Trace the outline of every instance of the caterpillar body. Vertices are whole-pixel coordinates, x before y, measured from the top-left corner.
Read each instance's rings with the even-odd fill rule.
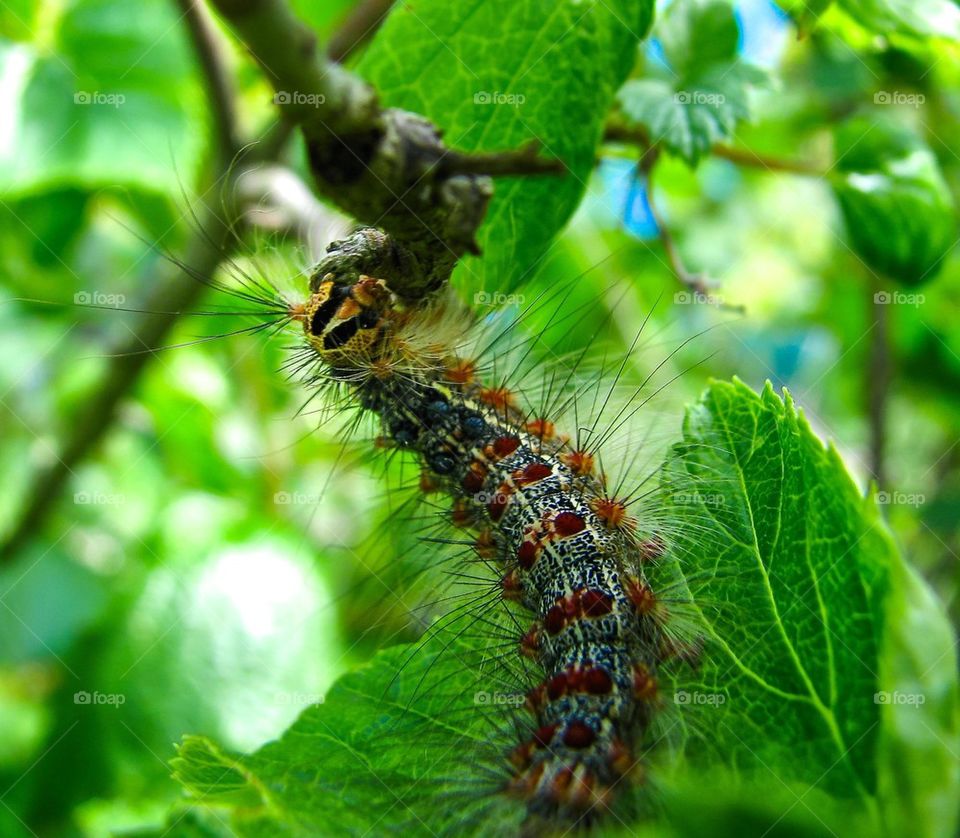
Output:
[[[420,488],[452,497],[452,524],[470,533],[475,554],[498,569],[500,596],[528,613],[529,623],[517,638],[517,648],[542,674],[525,694],[526,721],[515,724],[515,740],[501,756],[506,769],[501,789],[524,802],[529,818],[588,825],[612,805],[622,780],[642,776],[642,760],[659,706],[658,671],[663,661],[677,656],[683,647],[666,621],[667,612],[644,570],[667,550],[664,534],[632,516],[628,501],[610,495],[595,451],[564,436],[546,416],[525,414],[510,388],[483,381],[476,361],[461,350],[471,317],[445,296],[421,308],[404,307],[382,280],[365,276],[343,283],[330,274],[313,276],[309,300],[290,306],[289,317],[301,324],[307,344],[304,357],[311,381],[325,380],[346,387],[357,404],[380,418],[384,435],[380,443],[414,452],[424,468]]]

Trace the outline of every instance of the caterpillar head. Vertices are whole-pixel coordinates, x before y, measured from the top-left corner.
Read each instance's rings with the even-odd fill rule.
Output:
[[[390,302],[390,294],[382,280],[362,275],[355,284],[337,283],[329,273],[319,284],[306,302],[291,309],[291,318],[301,321],[309,343],[324,361],[332,366],[356,365],[359,359],[368,358],[373,355],[383,327],[383,315]]]

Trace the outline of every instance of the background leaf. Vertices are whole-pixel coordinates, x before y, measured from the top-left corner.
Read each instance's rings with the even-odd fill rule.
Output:
[[[623,111],[629,121],[645,127],[652,142],[660,143],[693,166],[716,143],[730,138],[739,122],[750,116],[748,96],[750,87],[764,83],[767,74],[743,60],[738,54],[740,31],[732,6],[723,0],[676,0],[658,22],[654,30],[669,66],[653,70],[659,77],[630,80],[617,95]]]
[[[853,247],[861,258],[873,269],[910,285],[916,285],[934,278],[958,237],[954,203],[936,160],[928,147],[906,127],[882,117],[861,117],[845,122],[836,132],[837,169],[844,177],[834,181],[834,189],[841,207]]]

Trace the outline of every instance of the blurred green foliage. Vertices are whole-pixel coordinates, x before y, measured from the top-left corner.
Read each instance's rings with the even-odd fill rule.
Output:
[[[603,329],[614,350],[626,350],[643,315],[654,309],[637,379],[684,338],[710,329],[671,360],[666,428],[679,439],[682,404],[693,400],[711,376],[788,386],[817,435],[834,440],[850,472],[865,487],[871,470],[871,390],[878,352],[889,354],[892,382],[882,408],[886,432],[884,510],[900,547],[957,615],[960,516],[960,277],[954,208],[960,187],[960,11],[948,0],[839,2],[794,5],[807,37],[783,22],[763,37],[776,48],[751,56],[746,35],[768,3],[738,2],[739,59],[731,57],[730,15],[717,17],[720,37],[682,29],[641,49],[619,113],[663,137],[669,153],[657,161],[654,198],[689,267],[716,280],[719,300],[746,308],[743,316],[695,299],[678,285],[652,223],[633,145],[608,144],[588,180],[555,196],[549,185],[504,187],[518,202],[533,194],[553,221],[564,218],[581,190],[585,198],[562,236],[527,250],[512,237],[506,208],[484,257],[467,263],[459,287],[464,294],[521,292],[530,301],[570,281],[569,306],[586,312],[581,328],[549,331],[544,352],[574,352]],[[386,491],[383,463],[367,456],[363,435],[345,444],[343,423],[320,416],[283,374],[286,340],[243,335],[158,353],[128,393],[98,447],[74,469],[63,497],[49,497],[45,522],[0,576],[0,835],[92,835],[159,825],[181,793],[167,765],[182,734],[208,735],[231,749],[250,750],[277,736],[341,674],[368,659],[381,644],[416,638],[420,615],[397,556],[416,548],[415,534],[381,537],[405,495]],[[16,0],[0,7],[0,472],[4,489],[0,533],[11,531],[29,498],[32,477],[47,466],[109,369],[108,347],[140,329],[146,315],[132,313],[166,268],[161,256],[141,240],[161,241],[174,252],[194,233],[187,207],[206,180],[212,136],[201,76],[174,4],[155,0]],[[654,103],[676,113],[660,124],[629,101],[629,88],[703,69],[687,52],[699,43],[716,62],[757,62],[769,77],[760,89],[747,89],[736,73],[708,91],[731,96],[732,111],[704,120],[669,96]],[[402,103],[421,102],[443,127],[453,83],[466,88],[456,53],[436,43],[437,70],[426,76],[414,54],[397,64],[398,47],[377,38],[359,62]],[[478,72],[477,91],[493,88],[530,98],[530,119],[564,119],[548,106],[566,95],[533,53],[514,75]],[[270,90],[243,49],[226,38],[242,128],[257,137],[270,122]],[[482,146],[505,147],[526,136],[524,104],[482,107],[470,99],[459,103],[465,132],[475,111],[492,126]],[[180,318],[169,343],[179,344],[249,325],[243,317]],[[293,4],[325,39],[354,4],[304,2]],[[752,803],[775,792],[729,792],[738,825],[772,821]],[[718,825],[711,811],[682,804],[678,835]],[[799,810],[777,826],[780,834],[814,833],[822,825]],[[717,138],[745,151],[746,166],[707,152]],[[826,175],[807,177],[779,171],[773,160],[803,161]],[[223,824],[194,824],[190,815],[180,827],[214,835]],[[391,486],[412,469],[395,461],[385,472]],[[600,115],[589,101],[583,109],[598,140]],[[609,87],[615,74],[590,66],[587,70]],[[305,176],[300,151],[294,147],[287,162]],[[680,800],[700,800],[696,789],[678,789]],[[628,66],[622,43],[609,61]],[[510,278],[496,278],[511,259]]]

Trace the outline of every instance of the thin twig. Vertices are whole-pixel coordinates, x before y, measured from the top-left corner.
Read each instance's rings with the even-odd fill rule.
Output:
[[[361,0],[347,15],[330,38],[326,51],[327,59],[337,63],[343,63],[357,50],[372,38],[383,22],[394,4],[394,0]]]
[[[698,298],[712,299],[711,284],[706,274],[692,272],[686,267],[666,220],[658,209],[653,192],[654,187],[652,174],[660,154],[658,146],[651,146],[645,152],[638,166],[638,177],[642,178],[646,189],[648,206],[658,230],[659,237],[671,269],[680,283]],[[742,307],[729,304],[719,301],[718,307],[730,310],[743,311]]]
[[[235,95],[229,71],[223,59],[223,46],[220,41],[221,36],[214,26],[208,10],[200,0],[176,0],[182,11],[182,16],[190,36],[197,59],[201,67],[208,102],[212,115],[212,121],[221,161],[230,161],[239,146],[236,132]]]
[[[716,144],[710,150],[711,155],[734,163],[738,166],[762,169],[772,172],[781,172],[813,177],[826,177],[828,173],[826,169],[807,162],[787,159],[757,153],[751,150],[738,148],[723,144]],[[604,141],[635,145],[648,150],[653,144],[648,132],[643,125],[628,125],[616,119],[607,125],[604,132]]]

